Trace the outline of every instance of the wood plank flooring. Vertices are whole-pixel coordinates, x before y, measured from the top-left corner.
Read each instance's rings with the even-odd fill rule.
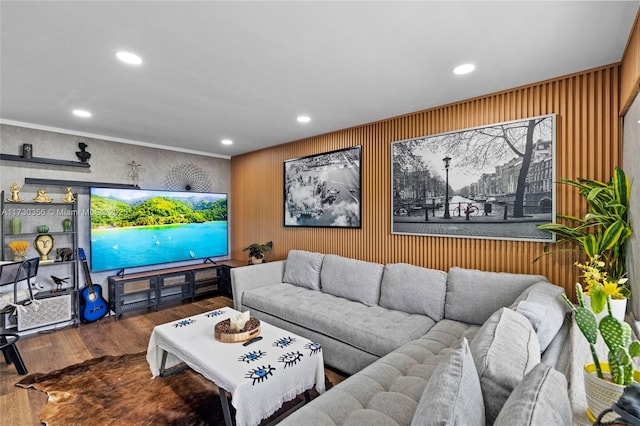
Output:
[[[145,351],[152,329],[157,325],[216,309],[233,306],[233,301],[226,297],[221,296],[197,300],[192,303],[179,303],[163,308],[157,312],[144,310],[125,313],[116,322],[113,316],[108,316],[96,322],[21,338],[17,345],[30,374],[38,372],[45,373],[90,359],[106,355],[117,355]],[[14,366],[5,364],[4,359],[0,354],[0,426],[18,426],[41,425],[38,416],[48,399],[45,393],[16,387],[15,383],[23,377],[18,375]],[[326,375],[334,385],[345,379],[342,374],[326,368]]]

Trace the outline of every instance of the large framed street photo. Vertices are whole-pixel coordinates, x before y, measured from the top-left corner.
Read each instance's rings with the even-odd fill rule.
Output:
[[[322,227],[361,228],[361,145],[348,148],[306,157],[288,160],[284,161],[284,226],[291,227]]]
[[[556,240],[554,234],[537,229],[536,225],[555,222],[556,200],[555,185],[555,158],[556,116],[552,114],[395,142],[391,143],[392,171],[392,233],[416,235],[508,240],[519,240],[549,242]]]

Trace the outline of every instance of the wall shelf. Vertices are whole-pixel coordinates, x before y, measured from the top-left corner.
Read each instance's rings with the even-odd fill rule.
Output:
[[[123,184],[100,182],[75,181],[67,180],[44,179],[36,178],[30,178],[26,177],[24,180],[24,184],[49,185],[67,186],[80,187],[98,187],[130,189],[139,189],[139,187],[135,185],[131,184]]]
[[[34,157],[28,159],[21,156],[16,155],[4,154],[0,154],[0,160],[27,162],[44,164],[75,167],[88,168],[90,167],[90,164],[76,161],[72,161]]]

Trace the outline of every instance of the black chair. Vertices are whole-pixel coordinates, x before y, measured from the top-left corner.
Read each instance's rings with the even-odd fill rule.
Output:
[[[7,364],[14,364],[19,375],[26,375],[28,371],[17,348],[16,343],[19,339],[20,336],[18,334],[10,333],[2,333],[0,336],[0,349],[1,349]]]
[[[13,305],[8,305],[0,310],[1,315],[10,314],[15,310],[15,306],[19,303],[30,303],[33,299],[33,292],[31,286],[31,279],[37,276],[40,258],[34,258],[22,261],[9,263],[0,265],[0,286],[4,286],[13,285]],[[6,333],[4,332],[0,334],[0,348],[7,363],[14,364],[19,374],[24,375],[28,373],[27,369],[15,343],[19,340],[20,335],[13,333]],[[30,298],[22,300],[18,300],[17,283],[26,280]]]
[[[13,304],[25,301],[23,300],[18,300],[17,285],[20,281],[26,280],[29,293],[29,300],[34,300],[31,282],[31,278],[35,278],[37,275],[40,257],[3,264],[0,264],[0,286],[13,285],[14,299]]]

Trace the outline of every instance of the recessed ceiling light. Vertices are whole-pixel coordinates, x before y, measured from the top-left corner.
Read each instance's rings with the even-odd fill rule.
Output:
[[[302,115],[297,117],[297,121],[300,123],[307,123],[311,121],[311,118],[308,116]]]
[[[116,56],[119,60],[128,64],[134,65],[138,65],[142,63],[142,61],[141,57],[133,53],[124,51],[121,51],[117,52]]]
[[[470,63],[466,63],[468,64],[462,64],[454,68],[454,71],[453,69],[454,74],[461,75],[466,74],[471,72],[475,69],[475,65]]]
[[[92,113],[89,111],[81,109],[74,109],[72,112],[75,116],[84,118],[88,118],[92,116]]]
[[[221,140],[221,143],[225,145],[229,145],[233,144],[233,141],[229,139],[225,139]]]

